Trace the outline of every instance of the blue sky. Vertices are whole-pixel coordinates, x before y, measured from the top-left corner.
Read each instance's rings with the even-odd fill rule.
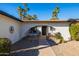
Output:
[[[35,14],[37,15],[39,20],[49,20],[52,16],[52,12],[56,6],[59,6],[60,7],[60,11],[58,15],[58,17],[61,21],[62,19],[66,20],[72,18],[77,19],[75,18],[79,18],[79,3],[28,3],[28,7],[31,9],[28,11],[28,14],[32,15]],[[18,6],[22,6],[22,7],[24,6],[20,3],[0,3],[0,10],[2,10],[18,18],[19,18],[17,8]]]

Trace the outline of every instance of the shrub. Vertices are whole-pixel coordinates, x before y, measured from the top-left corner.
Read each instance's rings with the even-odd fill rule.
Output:
[[[53,36],[57,39],[60,39],[60,43],[64,42],[64,40],[60,32],[55,33],[55,36]]]
[[[62,37],[60,32],[56,33],[55,32],[55,37],[58,39],[63,39],[63,37]]]
[[[77,23],[73,23],[69,26],[69,30],[71,37],[72,40],[75,40],[79,41],[79,24]]]
[[[10,51],[11,41],[9,39],[5,38],[0,38],[0,55],[6,55],[8,53],[9,55]]]

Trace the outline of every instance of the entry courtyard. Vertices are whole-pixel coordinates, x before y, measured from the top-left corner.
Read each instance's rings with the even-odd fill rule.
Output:
[[[77,13],[78,13],[78,7],[74,7],[77,6],[79,6],[79,4],[63,4],[59,3],[57,7],[56,4],[51,4],[53,3],[49,4],[49,3],[44,4],[38,3],[34,4],[28,3],[29,4],[25,3],[17,3],[13,4],[3,3],[1,5],[0,3],[1,8],[0,13],[0,53],[2,57],[2,55],[15,56],[78,56],[79,54],[79,17]],[[66,5],[67,7],[63,6]],[[68,9],[65,8],[69,7],[68,8]],[[72,5],[72,9],[71,7]],[[8,10],[7,8],[8,6]],[[32,9],[29,9],[30,8]]]
[[[45,38],[47,37],[43,36],[41,37],[40,37],[37,39],[36,37],[32,37],[28,38],[31,40],[27,40],[27,38],[23,38],[23,39],[15,43],[12,47],[11,56],[78,56],[79,54],[79,42],[77,41],[72,41],[60,44],[56,44],[53,40],[49,40]]]

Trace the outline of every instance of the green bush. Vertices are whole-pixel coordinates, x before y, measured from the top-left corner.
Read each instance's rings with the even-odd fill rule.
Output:
[[[57,39],[60,39],[60,43],[64,42],[64,40],[60,32],[55,33],[55,36],[53,36]]]
[[[56,32],[58,33],[55,33],[55,37],[58,39],[63,39],[63,37],[62,37],[60,32]]]
[[[79,24],[77,23],[72,23],[69,28],[69,30],[71,37],[72,40],[76,40],[79,41]]]
[[[10,51],[11,41],[9,39],[5,38],[0,38],[0,55],[6,55],[6,53],[10,53]]]

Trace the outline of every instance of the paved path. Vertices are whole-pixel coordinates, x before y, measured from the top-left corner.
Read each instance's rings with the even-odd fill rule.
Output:
[[[39,40],[37,38],[37,40],[32,38],[31,36],[31,38],[34,40],[28,40],[27,38],[23,38],[23,39],[17,42],[12,46],[12,50],[11,55],[14,56],[38,56],[39,52],[37,48],[36,50],[35,47],[39,45]]]
[[[69,41],[71,42],[64,43],[54,46],[52,46],[53,51],[54,51],[57,56],[79,56],[79,41]]]
[[[37,39],[35,41],[35,39],[31,41],[30,41],[26,39],[24,39],[20,41],[13,45],[12,50],[15,50],[10,53],[14,53],[11,55],[20,56],[38,56],[36,55],[41,56],[51,56],[55,55],[55,54],[50,46],[47,41],[45,37],[41,37],[43,38]],[[32,37],[32,39],[33,39],[33,38]]]
[[[43,39],[39,40],[39,47],[41,47],[41,49],[39,49],[39,56],[55,56],[55,54],[51,47],[48,43],[46,39]]]
[[[44,37],[40,37],[39,39],[35,39],[31,37],[32,39],[33,40],[29,40],[26,38],[22,40],[21,40],[13,45],[12,49],[12,53],[11,51],[12,55],[17,56],[79,56],[79,41],[71,41],[66,43],[58,44],[60,45],[55,45],[55,42],[54,42],[50,40],[46,40],[46,38]],[[50,44],[50,45],[49,46],[49,44]]]

